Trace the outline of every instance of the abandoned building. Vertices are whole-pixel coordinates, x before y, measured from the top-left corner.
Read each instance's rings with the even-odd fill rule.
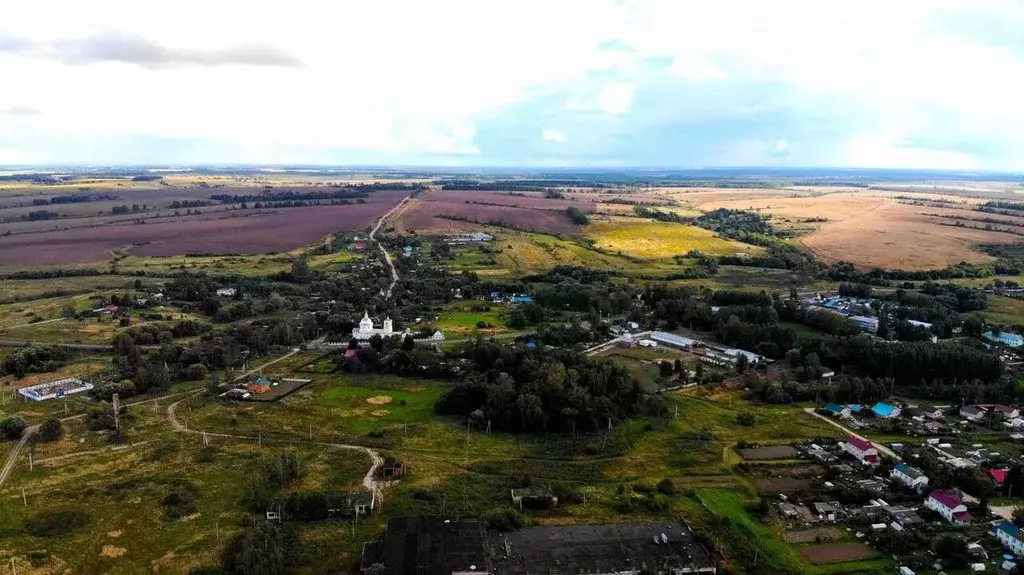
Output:
[[[558,506],[558,499],[550,489],[535,487],[526,487],[528,488],[511,489],[511,501],[521,509],[550,509]]]
[[[482,524],[475,521],[455,521],[436,516],[395,517],[388,521],[386,532],[380,540],[364,543],[361,564],[361,573],[368,575],[395,575],[416,574],[431,575],[476,574],[487,575],[491,573],[485,549],[486,534]]]

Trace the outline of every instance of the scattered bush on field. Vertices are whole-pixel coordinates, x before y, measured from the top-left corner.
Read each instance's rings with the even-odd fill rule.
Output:
[[[90,518],[79,510],[63,510],[44,511],[25,520],[23,524],[24,530],[31,535],[38,537],[56,537],[69,534],[86,525]]]
[[[0,421],[0,431],[6,439],[15,440],[20,439],[22,435],[27,427],[27,423],[25,419],[19,416],[12,416]]]

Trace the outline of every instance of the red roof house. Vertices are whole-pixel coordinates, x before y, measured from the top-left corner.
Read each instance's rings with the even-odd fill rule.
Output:
[[[993,480],[993,481],[999,485],[1003,485],[1005,481],[1008,474],[1008,469],[993,469],[989,470],[988,474]]]
[[[938,513],[949,522],[955,525],[964,525],[970,522],[971,516],[966,507],[958,497],[944,491],[934,490],[925,501],[925,507]]]
[[[878,451],[871,442],[859,437],[852,436],[848,436],[846,441],[842,446],[845,451],[849,453],[862,462],[875,466],[879,465],[880,461]]]

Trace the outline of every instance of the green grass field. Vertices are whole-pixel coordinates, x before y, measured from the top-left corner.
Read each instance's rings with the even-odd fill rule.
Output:
[[[730,516],[731,527],[722,542],[726,553],[763,553],[780,572],[807,572],[793,549],[775,540],[773,528],[744,515],[742,503],[755,497],[751,478],[736,468],[735,442],[785,443],[815,437],[835,437],[839,431],[791,406],[769,406],[745,402],[737,392],[715,393],[705,389],[668,393],[666,412],[638,417],[611,430],[573,438],[560,434],[538,436],[468,430],[462,422],[434,415],[434,404],[449,384],[390,376],[309,373],[305,368],[325,358],[301,353],[265,370],[268,376],[312,377],[314,383],[276,403],[227,402],[199,395],[178,405],[177,415],[189,428],[242,436],[249,440],[211,438],[216,453],[206,462],[200,437],[173,432],[166,419],[166,402],[131,408],[126,437],[135,447],[112,453],[104,433],[87,431],[82,423],[67,424],[64,441],[37,447],[38,460],[97,451],[39,466],[31,473],[22,462],[0,494],[0,552],[24,554],[45,547],[55,565],[76,572],[130,573],[148,569],[177,573],[215,563],[221,545],[242,522],[251,520],[240,504],[253,466],[290,444],[302,453],[308,472],[301,485],[309,489],[352,486],[366,470],[365,458],[303,443],[352,443],[372,446],[407,463],[408,478],[386,491],[384,512],[359,525],[355,534],[333,522],[301,525],[303,554],[308,559],[299,572],[321,572],[326,568],[354,569],[362,542],[378,533],[389,515],[443,512],[450,517],[478,517],[496,509],[512,508],[507,491],[528,477],[533,485],[565,484],[580,493],[583,501],[528,515],[536,523],[576,523],[684,517],[707,526],[718,516]],[[85,527],[51,538],[32,537],[20,527],[35,512],[73,508],[89,515]],[[186,477],[198,486],[200,508],[194,517],[165,523],[159,502],[177,476]],[[665,478],[672,479],[680,493],[664,497],[657,511],[626,505],[640,495],[637,486],[652,485]],[[37,421],[62,406],[40,404],[17,407]],[[755,414],[754,426],[740,426],[735,416],[747,412]],[[20,505],[21,487],[25,487],[30,506]],[[642,361],[625,355],[619,361]]]
[[[347,452],[323,449],[272,447],[216,439],[209,448],[204,447],[201,438],[176,436],[135,449],[91,455],[38,465],[34,471],[20,470],[0,500],[0,548],[20,556],[15,560],[20,572],[34,572],[24,555],[37,550],[45,572],[133,573],[146,572],[185,573],[197,568],[218,565],[221,547],[241,526],[252,523],[253,517],[242,507],[244,493],[256,469],[287,448],[298,453],[306,475],[295,488],[343,490],[359,482],[369,463],[366,458]],[[360,526],[354,538],[350,528],[338,528],[336,523],[304,525],[299,535],[306,571],[319,572],[328,567],[350,569],[357,559],[350,552],[379,527],[371,523]],[[198,493],[195,511],[179,520],[165,520],[161,502],[175,482],[184,480],[194,483]],[[27,533],[25,526],[44,513],[70,510],[81,516],[85,524],[64,534],[42,537]],[[28,506],[21,503],[22,486]],[[325,537],[333,543],[323,547]]]
[[[766,524],[754,518],[748,510],[746,504],[751,499],[745,499],[742,494],[732,490],[718,489],[706,489],[698,492],[697,496],[702,505],[715,516],[708,525],[713,536],[719,538],[719,543],[731,549],[734,556],[746,556],[752,571],[762,573],[799,573],[811,575],[850,573],[891,573],[895,569],[889,560],[882,558],[871,559],[827,565],[812,565],[798,553],[798,547],[784,542],[781,538],[782,528]]]
[[[496,304],[484,301],[460,301],[447,306],[446,310],[438,315],[438,319],[435,323],[439,329],[445,332],[446,337],[471,335],[476,333],[491,334],[505,332],[506,328],[503,316],[506,308],[505,304]],[[478,328],[478,322],[493,326],[492,328]],[[473,311],[474,307],[486,309],[479,311]]]
[[[1006,325],[1024,324],[1024,300],[1018,300],[1000,296],[990,295],[987,300],[988,304],[987,308],[979,313],[986,321]]]

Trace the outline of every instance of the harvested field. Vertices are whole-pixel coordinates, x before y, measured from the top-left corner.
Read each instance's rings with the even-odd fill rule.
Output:
[[[799,451],[791,446],[785,445],[776,445],[772,446],[766,446],[754,448],[746,448],[737,450],[744,459],[753,460],[793,459],[799,455]]]
[[[755,483],[757,490],[762,493],[775,493],[790,494],[799,491],[808,487],[813,483],[810,479],[788,478],[767,478],[765,479],[758,479]]]
[[[863,269],[878,268],[917,270],[940,268],[963,261],[975,263],[990,262],[993,258],[974,249],[976,245],[984,243],[1015,243],[1019,237],[1006,233],[942,225],[947,219],[922,214],[922,210],[935,211],[941,208],[908,205],[882,195],[863,192],[830,194],[818,197],[800,197],[796,198],[764,197],[704,203],[699,206],[703,210],[722,208],[758,210],[780,218],[828,218],[816,230],[801,238],[802,244],[826,262],[851,261]]]
[[[612,252],[620,252],[624,255],[642,258],[670,258],[677,255],[683,256],[692,250],[697,250],[706,255],[732,255],[738,253],[760,253],[764,249],[719,238],[712,232],[698,227],[637,218],[609,218],[591,223],[585,230],[586,237],[593,239],[598,248]]]
[[[498,192],[458,191],[437,191],[429,194],[423,200],[428,203],[461,203],[475,205],[490,205],[514,207],[553,211],[563,211],[569,206],[575,207],[585,212],[592,213],[596,211],[596,205],[594,201],[570,199],[549,199],[538,193],[527,193],[514,195]]]
[[[129,247],[134,255],[165,256],[193,253],[228,253],[251,254],[286,251],[309,244],[330,233],[341,230],[359,230],[365,228],[399,201],[402,196],[396,193],[365,204],[290,208],[255,211],[232,211],[230,217],[218,216],[207,219],[203,216],[135,225],[115,225],[91,228],[16,235],[0,238],[0,265],[47,265],[94,262],[110,259],[110,250]]]
[[[796,531],[790,531],[783,534],[783,539],[789,543],[810,543],[817,540],[826,541],[834,541],[842,538],[842,533],[837,529],[833,527],[823,527],[819,528]]]
[[[511,227],[555,233],[572,233],[579,230],[562,211],[491,205],[469,204],[462,202],[420,201],[402,212],[398,219],[398,226],[405,230],[418,232],[454,229],[479,229],[480,225],[495,222]],[[454,221],[442,216],[450,216],[471,221]]]
[[[852,543],[835,543],[815,545],[801,548],[800,553],[813,564],[818,565],[855,561],[875,557],[878,553],[863,543]]]

